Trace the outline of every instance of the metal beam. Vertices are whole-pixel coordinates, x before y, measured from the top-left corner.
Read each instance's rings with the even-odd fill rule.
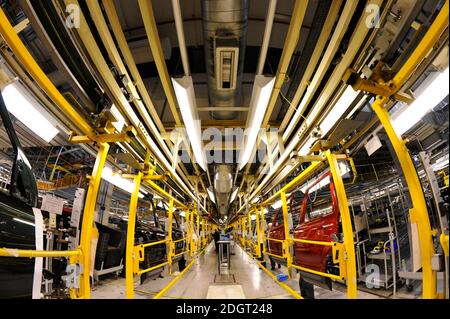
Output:
[[[136,208],[139,198],[138,198],[141,181],[143,176],[142,172],[138,172],[133,178],[134,189],[131,195],[128,216],[126,247],[125,269],[126,271],[126,296],[128,300],[134,298],[134,282],[133,277],[134,265],[134,258],[138,258],[138,256],[133,256],[135,241]]]
[[[315,72],[313,78],[309,83],[306,91],[299,105],[296,100],[291,103],[296,110],[293,117],[292,116],[286,117],[283,121],[283,129],[286,125],[286,119],[290,121],[286,129],[283,133],[283,140],[286,141],[297,125],[301,118],[304,118],[304,112],[312,100],[330,65],[339,47],[344,36],[348,29],[350,23],[358,4],[358,0],[350,0],[346,2],[337,24],[334,28],[333,34],[324,53],[320,63]],[[333,91],[329,84],[326,89],[322,90],[328,95],[332,94]],[[369,28],[365,25],[361,27],[367,32]],[[353,53],[355,55],[358,51],[359,45]],[[341,76],[334,80],[340,81],[342,77]]]
[[[309,61],[306,69],[293,98],[290,102],[289,108],[280,126],[280,131],[282,133],[292,118],[292,116],[296,110],[301,98],[303,95],[306,89],[310,84],[310,80],[314,72],[321,57],[330,35],[333,31],[334,25],[335,27],[335,22],[339,15],[340,9],[342,4],[342,0],[333,0],[330,9],[317,42],[314,50]]]
[[[177,109],[177,102],[175,96],[174,90],[172,86],[170,77],[168,73],[167,67],[161,45],[161,43],[156,24],[151,0],[138,0],[138,2],[151,50],[166,97],[173,116],[177,125],[181,125],[180,117],[179,117]]]
[[[121,26],[114,4],[114,0],[103,0],[103,6],[107,15],[110,26],[118,45],[135,84],[156,126],[162,134],[165,130],[153,103],[149,95],[146,87],[139,72],[135,61]]]
[[[172,0],[172,5],[177,35],[179,46],[181,58],[185,75],[186,76],[190,76],[190,70],[188,57],[184,34],[183,23],[183,19],[179,0]]]
[[[83,215],[80,242],[80,248],[83,253],[82,258],[82,262],[83,270],[80,279],[80,291],[78,297],[85,298],[90,298],[90,274],[91,242],[93,230],[94,213],[97,201],[97,197],[101,179],[102,172],[105,164],[109,149],[109,144],[100,144],[96,160],[94,166],[92,174],[89,179],[89,187],[87,193]]]
[[[273,109],[277,101],[279,93],[286,78],[287,71],[293,54],[297,46],[301,32],[301,26],[302,26],[309,0],[296,0],[287,35],[285,41],[277,72],[274,86],[262,125],[264,127],[268,125],[272,114]]]
[[[258,75],[262,75],[264,68],[266,60],[267,53],[272,32],[272,28],[276,12],[277,0],[270,0],[265,22],[265,27],[263,39],[260,52],[256,74]]]

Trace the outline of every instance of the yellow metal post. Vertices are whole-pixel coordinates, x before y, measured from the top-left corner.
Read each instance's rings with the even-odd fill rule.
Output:
[[[134,253],[135,237],[136,211],[139,197],[139,192],[142,176],[143,175],[140,171],[133,179],[134,183],[134,188],[131,197],[129,206],[127,230],[126,251],[125,265],[126,269],[126,297],[129,299],[133,299],[134,297],[133,276],[134,278],[133,270],[134,258],[137,258],[137,256],[133,256]]]
[[[381,98],[377,98],[372,107],[384,128],[390,140],[403,172],[411,198],[413,206],[410,210],[410,219],[411,223],[416,223],[418,227],[418,231],[420,250],[422,262],[423,288],[423,298],[436,298],[436,272],[432,269],[431,260],[434,254],[433,240],[427,206],[425,200],[422,188],[415,168],[404,141],[396,134],[392,125],[388,111],[384,107],[386,100]]]
[[[172,197],[169,201],[168,222],[169,223],[168,228],[168,233],[167,237],[168,241],[168,254],[169,270],[169,274],[173,273],[172,272],[172,259],[175,252],[174,250],[173,235],[172,237],[173,227],[173,219],[174,201]]]
[[[195,249],[194,232],[194,225],[193,223],[194,219],[194,215],[195,209],[193,208],[190,213],[190,219],[189,224],[191,237],[190,240],[190,256],[192,257],[194,254]]]
[[[242,224],[243,238],[243,244],[244,250],[246,250],[247,244],[247,235],[246,220],[244,215],[241,220],[242,220]]]
[[[202,248],[205,248],[206,244],[206,223],[207,223],[205,219],[202,218],[201,225],[201,233],[202,237],[201,235]]]
[[[263,245],[263,252],[262,252],[264,257],[266,256],[267,250],[265,238],[266,234],[265,233],[265,223],[266,225],[265,216],[265,208],[261,206],[260,208],[261,214],[261,238]]]
[[[196,232],[197,238],[196,247],[197,253],[201,245],[200,228],[200,215],[198,211],[197,210],[196,227]]]
[[[291,277],[290,272],[292,258],[290,254],[289,242],[289,238],[290,234],[289,233],[288,212],[287,201],[285,192],[281,192],[282,207],[283,217],[284,228],[285,238],[282,244],[283,250],[283,254],[282,254],[286,259],[288,271],[288,274],[289,278]]]
[[[328,151],[326,153],[335,186],[335,187],[341,219],[344,241],[347,278],[347,294],[348,298],[352,299],[356,298],[357,294],[356,262],[355,254],[355,250],[350,212],[348,206],[349,206],[343,181],[336,156]]]
[[[247,216],[248,228],[248,240],[250,248],[250,252],[253,254],[252,250],[253,240],[252,224],[251,221],[251,211],[250,209]]]
[[[81,260],[82,265],[83,267],[80,278],[80,290],[78,298],[90,298],[90,255],[91,242],[93,227],[94,215],[98,192],[101,180],[101,177],[109,149],[109,144],[102,144],[100,144],[93,170],[91,177],[89,179],[89,187],[87,193],[82,222],[82,226],[80,240],[80,248],[83,254]]]
[[[185,243],[186,247],[186,252],[190,255],[191,238],[190,227],[189,220],[190,222],[190,209],[187,209],[185,212],[185,223],[186,239]]]
[[[257,241],[256,246],[257,244],[256,250],[256,254],[257,258],[260,258],[261,256],[261,242],[262,244],[261,231],[260,219],[259,214],[260,212],[258,207],[256,207],[255,210],[255,222]]]

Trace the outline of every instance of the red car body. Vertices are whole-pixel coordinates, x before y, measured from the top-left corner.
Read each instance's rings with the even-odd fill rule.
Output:
[[[279,223],[277,222],[280,214],[282,214],[282,210],[280,207],[275,213],[273,218],[272,220],[272,224],[269,230],[269,238],[272,238],[278,240],[284,240],[285,238],[284,224],[283,223]],[[274,255],[281,256],[278,258],[281,258],[282,254],[282,243],[278,241],[274,241],[270,240],[268,242],[268,252]]]
[[[314,241],[331,242],[334,234],[335,236],[339,231],[339,208],[331,173],[326,173],[320,179],[316,180],[314,184],[309,187],[305,194],[302,204],[300,215],[300,219],[298,224],[294,231],[294,238]],[[328,260],[332,254],[332,247],[314,244],[300,243],[294,243],[294,258],[293,263],[299,266],[317,271],[326,272]],[[326,178],[330,178],[330,183],[326,187],[328,186],[330,191],[330,197],[328,201],[316,207],[312,207],[309,202],[310,196],[315,196],[309,192],[313,187]]]
[[[314,241],[331,242],[334,235],[338,234],[339,230],[339,208],[331,173],[326,173],[313,183],[306,191],[301,205],[299,222],[294,231],[293,237],[296,239],[301,239]],[[294,253],[293,264],[316,271],[327,272],[327,264],[332,254],[332,248],[329,246],[301,243],[294,243]],[[329,177],[330,183],[322,188],[328,187],[331,195],[326,203],[315,207],[311,207],[310,196],[315,197],[313,188],[325,179]],[[269,238],[280,240],[285,240],[284,224],[279,222],[282,211],[280,207],[275,213],[272,221],[272,225],[269,231]],[[282,242],[274,241],[269,240],[269,246],[268,250],[272,255],[282,256]],[[272,258],[279,259],[275,257],[271,256]]]

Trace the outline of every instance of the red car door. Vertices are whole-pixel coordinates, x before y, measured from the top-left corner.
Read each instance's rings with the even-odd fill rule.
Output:
[[[339,212],[338,205],[331,173],[325,174],[306,190],[302,205],[299,223],[294,232],[294,238],[307,240],[328,242],[332,241],[332,235],[337,234],[339,227]],[[327,259],[332,253],[332,248],[328,246],[302,243],[294,243],[294,264],[317,271],[326,272]],[[327,178],[331,181],[329,184],[319,189],[319,184]],[[324,196],[317,197],[319,193]]]
[[[280,207],[275,213],[272,221],[272,225],[269,230],[269,238],[271,238],[279,240],[285,240],[284,225],[282,222],[282,211]],[[269,251],[270,253],[278,256],[282,256],[282,244],[281,242],[269,240],[268,244],[269,246]]]

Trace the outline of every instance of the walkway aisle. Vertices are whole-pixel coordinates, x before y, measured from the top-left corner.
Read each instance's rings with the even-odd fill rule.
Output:
[[[235,286],[229,288],[238,288],[247,299],[274,298],[294,298],[288,293],[263,271],[258,266],[239,246],[235,244],[235,255],[231,255],[231,272],[235,279],[234,285],[240,285],[240,287]],[[207,299],[209,286],[221,285],[213,282],[217,271],[217,255],[214,249],[215,244],[211,243],[195,263],[173,287],[167,292],[163,298],[199,299]],[[125,282],[124,278],[114,279],[104,279],[92,290],[92,298],[96,299],[111,298],[121,299],[125,298]],[[174,277],[164,271],[163,278],[147,279],[143,285],[139,285],[139,279],[135,277],[135,299],[149,299],[166,286]],[[345,289],[330,291],[316,287],[315,292],[317,299],[329,298],[334,299],[347,299]],[[232,294],[237,289],[228,289],[224,287],[216,290],[213,296],[220,299],[233,298],[239,298],[238,294]],[[296,273],[291,280],[284,282],[298,292],[298,277]],[[372,295],[359,291],[357,296],[364,299],[377,297]],[[286,267],[272,271],[275,274],[286,272]]]
[[[235,247],[235,255],[231,255],[231,273],[235,278],[235,285],[241,285],[245,298],[251,299],[253,298],[276,297],[292,298],[289,294],[262,271],[254,261],[250,259],[244,251],[237,245]],[[193,266],[189,270],[167,293],[167,297],[190,298],[198,298],[202,299],[207,298],[209,286],[215,285],[214,280],[217,270],[217,255],[214,249],[214,245],[212,242],[207,248],[205,252]],[[153,281],[151,280],[140,286],[142,290],[147,290],[157,291],[165,286],[160,279]],[[226,298],[224,295],[219,298]]]

